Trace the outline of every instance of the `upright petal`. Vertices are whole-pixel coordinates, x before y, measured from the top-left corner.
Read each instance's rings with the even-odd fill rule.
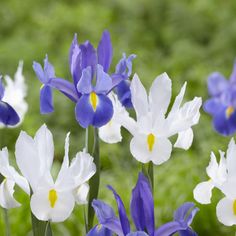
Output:
[[[53,65],[48,61],[48,57],[47,54],[44,60],[44,71],[48,78],[53,78],[55,77],[55,73]]]
[[[124,235],[127,235],[130,231],[130,225],[126,212],[124,205],[120,197],[116,192],[111,186],[108,186],[108,187],[113,193],[117,203],[119,215],[121,225]]]
[[[236,153],[236,145],[234,139],[232,138],[228,146],[227,152],[226,157],[227,155],[226,162],[228,174],[229,177],[236,177],[236,157],[235,159]]]
[[[195,206],[194,203],[190,202],[186,202],[177,209],[174,214],[174,220],[177,221],[181,222],[185,221],[187,216],[192,208]]]
[[[208,91],[211,96],[217,96],[221,94],[228,86],[228,82],[224,77],[223,75],[217,72],[213,72],[208,78]]]
[[[45,84],[48,82],[48,78],[49,77],[45,76],[45,74],[41,65],[42,64],[38,64],[40,63],[34,61],[33,64],[33,70],[35,71],[36,75],[41,82],[41,83]]]
[[[40,113],[43,114],[47,114],[53,112],[54,110],[53,102],[52,89],[51,87],[47,85],[43,85],[40,90]]]
[[[136,112],[137,120],[141,118],[141,116],[147,115],[149,107],[147,95],[146,91],[139,78],[137,74],[135,74],[132,81],[131,82],[131,87],[130,85],[131,91],[131,97],[132,103]]]
[[[104,72],[108,72],[112,59],[112,46],[109,32],[108,31],[104,31],[102,35],[102,37],[100,41],[97,49],[98,59],[98,64],[99,64],[103,67],[104,71]]]
[[[81,78],[80,79],[77,84],[77,91],[80,93],[84,94],[88,94],[93,91],[92,81],[93,77],[92,79],[92,70],[91,66],[89,66],[84,69],[83,69]]]

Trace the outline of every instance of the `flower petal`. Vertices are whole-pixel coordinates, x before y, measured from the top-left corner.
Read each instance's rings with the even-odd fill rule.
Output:
[[[233,70],[230,77],[230,81],[231,83],[235,83],[236,81],[236,61],[234,61]]]
[[[115,89],[116,92],[119,99],[123,106],[125,106],[127,108],[131,108],[133,107],[131,99],[131,98],[130,81],[128,80],[124,80],[126,81],[121,81],[117,86]]]
[[[48,82],[48,78],[49,77],[45,76],[45,74],[42,67],[40,63],[34,61],[33,64],[33,70],[35,71],[37,78],[42,82],[40,83],[46,84]]]
[[[155,232],[155,236],[168,236],[172,235],[177,232],[181,230],[185,230],[185,227],[181,226],[182,225],[178,222],[174,221],[170,222],[169,222],[159,227]]]
[[[48,57],[47,54],[44,60],[44,71],[48,78],[53,78],[55,77],[55,73],[53,65],[48,61]]]
[[[195,187],[193,191],[194,197],[195,200],[202,204],[207,204],[211,203],[212,190],[214,187],[212,181],[207,181],[200,183]]]
[[[214,97],[212,98],[211,98],[205,101],[203,105],[203,107],[204,111],[212,115],[214,115],[220,112],[221,110],[222,104],[219,98]]]
[[[87,94],[91,92],[92,92],[93,87],[92,86],[92,70],[91,66],[89,66],[84,69],[83,69],[81,78],[80,79],[77,84],[77,88],[78,92],[82,93],[83,94]]]
[[[193,130],[190,128],[185,131],[181,131],[183,132],[178,133],[178,137],[174,145],[174,147],[181,148],[185,150],[187,150],[191,147],[193,140]]]
[[[232,177],[236,177],[236,157],[235,159],[236,153],[236,145],[234,139],[232,138],[228,146],[227,152],[226,156],[227,155],[226,163],[227,167],[228,176],[229,178]]]
[[[51,87],[47,85],[43,85],[43,86],[40,90],[40,113],[42,114],[46,114],[50,113],[54,111],[53,100],[52,92],[52,88],[49,88]]]
[[[75,195],[74,193],[75,199],[77,204],[87,204],[87,198],[89,191],[89,185],[87,183],[80,185],[75,191]]]
[[[0,123],[3,123],[4,125],[11,126],[15,126],[20,120],[19,116],[18,115],[12,106],[5,102],[1,101],[0,102]]]
[[[97,225],[95,226],[88,232],[86,236],[112,236],[112,234],[113,234],[111,230],[108,229],[101,225]]]
[[[226,89],[228,85],[228,81],[225,79],[223,75],[217,72],[213,72],[208,78],[208,91],[211,96],[217,96]]]
[[[133,232],[126,235],[128,236],[148,236],[145,232],[137,231],[139,232]]]
[[[112,59],[112,46],[109,32],[105,30],[102,35],[102,37],[100,41],[97,49],[98,59],[98,64],[99,64],[103,67],[104,71],[104,72],[108,72]]]
[[[2,81],[2,77],[0,74],[0,99],[1,101],[4,95],[4,87]]]

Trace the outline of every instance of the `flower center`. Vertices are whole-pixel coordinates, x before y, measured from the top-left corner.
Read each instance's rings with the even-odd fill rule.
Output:
[[[147,137],[148,150],[151,152],[152,152],[155,141],[155,137],[151,132]]]
[[[230,118],[230,117],[235,110],[233,106],[229,106],[226,110],[226,117],[229,118]]]
[[[92,106],[94,111],[96,111],[97,106],[98,102],[98,98],[95,92],[91,92],[90,95],[90,102]]]
[[[236,217],[236,198],[233,203],[233,212]]]
[[[55,189],[51,189],[49,192],[48,198],[50,203],[50,205],[53,209],[55,205],[58,198],[57,193]]]

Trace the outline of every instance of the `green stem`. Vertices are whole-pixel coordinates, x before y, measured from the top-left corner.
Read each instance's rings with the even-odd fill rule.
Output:
[[[44,236],[52,236],[52,233],[50,221],[49,220],[46,224],[46,226]]]
[[[88,206],[88,230],[90,230],[93,226],[94,214],[95,214],[92,204],[93,199],[97,199],[98,195],[100,179],[100,163],[99,148],[99,144],[98,129],[93,127],[89,127],[88,130],[88,143],[87,147],[88,153],[93,156],[95,165],[96,165],[96,170],[97,168],[95,175],[90,179],[89,184],[90,188]]]
[[[4,208],[3,210],[4,212],[4,218],[5,228],[5,232],[6,236],[10,236],[10,226],[8,214],[8,210]]]

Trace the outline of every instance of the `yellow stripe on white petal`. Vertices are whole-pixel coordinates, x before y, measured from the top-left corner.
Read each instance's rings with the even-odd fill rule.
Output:
[[[51,189],[48,194],[48,199],[50,203],[50,205],[53,209],[54,208],[58,198],[57,193],[58,192],[54,189]]]
[[[90,103],[94,111],[96,111],[98,104],[99,100],[97,94],[95,92],[91,92],[89,97]]]
[[[147,143],[149,152],[152,152],[155,142],[155,137],[151,132],[147,137]]]

